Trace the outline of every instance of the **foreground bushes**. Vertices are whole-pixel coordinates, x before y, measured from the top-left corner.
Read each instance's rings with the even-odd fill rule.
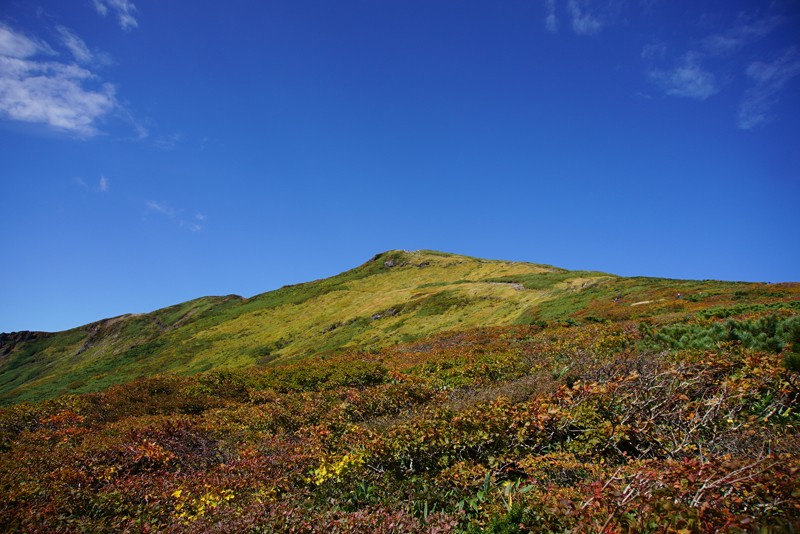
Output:
[[[351,354],[324,361],[246,373],[219,371],[191,378],[156,377],[91,395],[66,397],[38,405],[18,405],[0,411],[3,448],[0,457],[0,520],[6,530],[37,531],[314,532],[541,532],[729,532],[800,526],[800,423],[796,380],[783,365],[783,354],[728,341],[706,349],[663,350],[648,344],[653,332],[640,332],[633,323],[609,323],[575,327],[524,327],[478,330],[388,349],[379,354]],[[775,338],[796,318],[788,317],[774,325]]]
[[[655,332],[645,326],[644,331],[649,334],[649,343],[656,346],[661,346],[673,349],[698,349],[713,350],[722,342],[737,343],[743,347],[766,351],[779,352],[793,344],[800,346],[800,316],[787,316],[770,315],[754,319],[737,320],[733,319],[722,322],[696,322],[666,326]]]

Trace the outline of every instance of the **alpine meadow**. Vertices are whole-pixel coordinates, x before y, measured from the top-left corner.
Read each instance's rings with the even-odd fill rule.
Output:
[[[120,316],[59,333],[19,332],[0,337],[0,381],[5,407],[0,410],[0,481],[3,525],[11,531],[328,532],[792,532],[800,519],[800,415],[800,285],[634,278],[517,262],[493,261],[431,251],[389,251],[339,275],[246,298],[235,296],[202,298],[146,314]]]

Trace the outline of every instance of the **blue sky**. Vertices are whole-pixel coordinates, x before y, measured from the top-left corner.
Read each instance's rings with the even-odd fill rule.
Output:
[[[800,281],[800,5],[799,1],[523,0],[288,0],[256,2],[121,0],[7,0],[0,5],[0,331],[65,329],[123,313],[148,311],[204,295],[254,294],[344,271],[387,249],[435,249],[482,257],[536,262],[629,275],[757,281]]]

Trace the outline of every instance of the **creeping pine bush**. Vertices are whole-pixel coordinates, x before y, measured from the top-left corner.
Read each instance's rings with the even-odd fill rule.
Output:
[[[792,340],[792,350],[787,353],[784,359],[784,366],[791,372],[800,373],[800,336],[796,331]]]
[[[645,326],[643,330],[648,336],[647,343],[660,348],[713,350],[722,342],[736,342],[747,348],[768,351],[777,353],[800,338],[800,316],[786,317],[771,315],[760,319],[738,320],[732,319],[722,322],[713,322],[708,324],[688,323],[670,325],[654,332]]]

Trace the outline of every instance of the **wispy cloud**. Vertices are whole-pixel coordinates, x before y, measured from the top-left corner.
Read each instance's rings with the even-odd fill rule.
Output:
[[[92,192],[107,193],[109,190],[109,181],[106,176],[101,175],[97,183],[96,187],[91,188]],[[77,185],[84,189],[90,190],[89,184],[81,177],[75,176],[72,181]]]
[[[772,120],[771,111],[790,81],[800,74],[800,51],[795,46],[776,59],[756,61],[758,50],[757,42],[771,38],[776,29],[791,21],[773,1],[767,5],[736,12],[723,23],[724,13],[704,14],[699,21],[687,21],[687,32],[701,32],[690,36],[682,43],[663,40],[663,36],[644,46],[641,53],[645,76],[665,96],[705,101],[726,89],[730,90],[743,71],[751,87],[742,94],[737,117],[738,128],[751,129]],[[544,25],[547,32],[558,33],[561,19],[568,23],[574,33],[581,36],[597,34],[616,24],[629,20],[624,14],[636,9],[640,15],[652,17],[662,0],[541,0],[544,7]],[[651,95],[637,90],[635,97],[651,99]]]
[[[52,56],[54,52],[48,46],[0,23],[0,115],[14,120],[48,125],[53,128],[83,137],[89,137],[99,133],[95,123],[116,108],[115,87],[109,83],[104,83],[92,72],[75,64],[39,59],[40,55]]]
[[[187,226],[190,230],[194,232],[198,232],[202,231],[204,224],[206,220],[206,215],[201,213],[196,213],[194,219],[187,224]]]
[[[107,177],[101,175],[95,187],[91,187],[84,179],[78,176],[74,176],[72,180],[75,184],[81,188],[86,190],[90,190],[95,193],[107,193],[110,188],[110,183]]]
[[[613,21],[617,16],[625,0],[544,0],[546,14],[544,21],[546,30],[552,33],[557,33],[559,29],[559,4],[566,11],[565,16],[569,18],[570,26],[576,35],[591,35],[600,32],[609,21]]]
[[[655,69],[650,70],[648,74],[650,79],[659,86],[667,95],[691,98],[699,100],[705,100],[719,91],[719,87],[715,75],[703,68],[699,60],[695,55],[690,53],[685,55],[681,62],[676,66],[667,70]]]
[[[545,0],[546,4],[547,14],[545,18],[545,25],[546,29],[552,33],[556,33],[558,30],[558,21],[556,13],[556,9],[555,0]]]
[[[87,64],[91,63],[93,59],[93,55],[83,40],[67,28],[60,25],[57,30],[65,47],[70,51],[75,59],[78,63]]]
[[[97,81],[97,77],[89,71],[76,66],[50,62],[29,61],[6,57],[0,57],[0,112],[14,120],[35,123],[42,123],[55,128],[87,137],[98,134],[95,122],[113,110],[116,105],[114,85],[107,83],[99,83],[93,88],[88,87]]]
[[[177,145],[183,138],[182,133],[175,133],[168,135],[160,135],[154,139],[154,142],[157,147],[166,150],[170,150],[174,149]]]
[[[63,26],[58,26],[56,30],[64,46],[72,55],[77,62],[83,65],[105,65],[110,64],[111,60],[108,54],[92,51],[81,38],[69,29]]]
[[[743,71],[752,86],[742,94],[737,116],[737,126],[742,129],[751,129],[771,120],[770,111],[789,81],[800,74],[800,55],[795,47],[786,50],[779,58],[769,61],[746,61],[745,56],[752,58],[753,44],[762,39],[768,38],[772,32],[787,20],[783,17],[775,14],[762,15],[740,12],[735,22],[697,40],[691,48],[670,65],[670,54],[668,48],[662,43],[649,44],[642,49],[641,57],[648,63],[647,76],[654,83],[668,96],[682,97],[705,100],[721,91],[722,87],[735,77],[734,73]]]
[[[788,49],[778,58],[771,62],[751,62],[746,69],[746,76],[754,82],[753,86],[745,92],[739,107],[737,122],[739,128],[749,130],[772,120],[771,109],[779,100],[780,94],[786,85],[794,78],[800,74],[800,55],[797,48],[793,47]]]
[[[116,15],[121,28],[127,32],[134,28],[138,27],[138,22],[134,16],[136,9],[135,5],[129,0],[93,0],[95,8],[100,15],[105,16],[111,11]]]
[[[154,201],[149,201],[145,204],[148,210],[164,215],[174,220],[177,216],[177,211],[173,208],[165,203]]]
[[[653,42],[655,43],[650,43],[644,46],[640,54],[643,59],[650,61],[659,61],[665,58],[668,50],[665,44],[660,42]]]
[[[127,140],[134,140],[141,141],[147,139],[150,135],[149,127],[151,122],[147,119],[141,120],[135,116],[133,112],[125,105],[119,104],[116,110],[116,115],[125,121],[133,128],[134,136]]]
[[[571,19],[572,30],[579,35],[589,35],[597,33],[603,28],[604,24],[602,20],[594,14],[589,12],[588,5],[584,2],[577,0],[569,0],[567,6]]]
[[[734,53],[745,46],[768,35],[783,22],[783,18],[778,16],[768,16],[762,18],[739,22],[733,26],[722,31],[706,37],[703,42],[703,48],[705,52],[713,56],[722,56]]]
[[[196,212],[194,217],[186,218],[182,216],[183,211],[175,208],[163,202],[149,201],[146,204],[148,211],[162,215],[175,222],[178,227],[184,228],[194,232],[199,232],[203,230],[206,220],[206,215],[200,212]]]
[[[13,30],[4,24],[0,22],[0,56],[22,59],[27,58],[42,53],[55,56],[55,52],[45,43],[22,33]]]

